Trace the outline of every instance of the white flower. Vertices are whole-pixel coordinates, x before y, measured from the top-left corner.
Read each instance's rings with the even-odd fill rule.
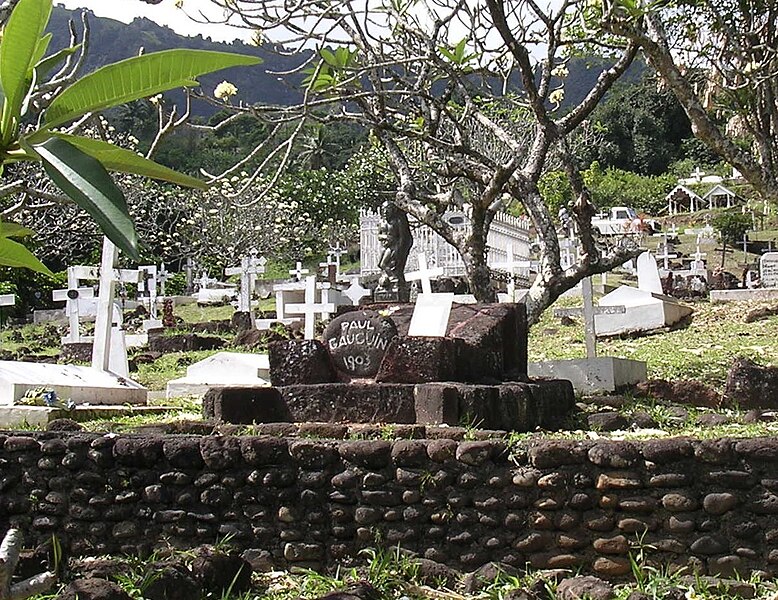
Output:
[[[554,90],[549,94],[548,99],[551,103],[557,106],[561,103],[564,98],[564,90],[561,88],[559,88]]]
[[[551,72],[551,75],[556,77],[563,78],[567,77],[569,75],[569,71],[566,64],[560,64],[553,68]]]
[[[159,104],[162,98],[162,94],[161,93],[156,95],[149,98],[149,102],[155,105]]]
[[[227,101],[236,94],[238,90],[236,86],[226,80],[217,85],[214,91],[214,97],[223,101]]]

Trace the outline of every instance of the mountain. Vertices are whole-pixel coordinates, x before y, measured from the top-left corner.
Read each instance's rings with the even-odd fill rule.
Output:
[[[89,72],[101,66],[137,55],[141,48],[146,52],[175,48],[188,48],[240,53],[261,57],[264,62],[257,67],[248,68],[242,67],[230,69],[200,78],[204,92],[211,94],[218,83],[226,79],[237,86],[239,92],[232,102],[239,102],[288,105],[301,100],[300,87],[301,75],[282,76],[278,74],[292,70],[302,62],[299,56],[285,56],[277,46],[267,45],[259,47],[237,41],[230,44],[212,41],[208,36],[187,37],[178,34],[171,29],[144,18],[137,18],[129,24],[106,18],[98,17],[88,11],[91,32],[89,52],[86,59],[84,72]],[[572,58],[568,64],[569,74],[565,80],[565,97],[561,107],[562,111],[580,101],[592,86],[603,69],[610,65],[606,60],[594,58]],[[53,34],[51,48],[60,48],[69,45],[68,21],[72,20],[79,25],[81,9],[68,10],[58,4],[54,9],[48,30]],[[211,115],[216,109],[198,101],[192,108],[194,114]],[[633,81],[646,67],[635,62],[624,78]]]
[[[239,53],[261,57],[264,62],[257,67],[238,67],[199,77],[204,93],[211,94],[218,83],[224,80],[231,81],[239,90],[232,102],[239,102],[289,105],[302,99],[297,87],[302,76],[282,77],[274,73],[289,71],[299,65],[301,58],[285,56],[277,52],[278,48],[271,46],[258,47],[237,41],[230,44],[214,41],[201,35],[190,37],[180,35],[171,29],[144,18],[137,18],[128,24],[111,19],[99,17],[87,10],[90,29],[90,42],[83,72],[87,73],[107,64],[137,55],[142,48],[145,53],[175,48],[185,48]],[[51,47],[56,49],[69,45],[69,20],[75,21],[80,32],[81,9],[67,10],[61,4],[54,7],[48,30],[53,34]],[[195,114],[211,114],[216,110],[202,102],[197,102],[192,108]]]

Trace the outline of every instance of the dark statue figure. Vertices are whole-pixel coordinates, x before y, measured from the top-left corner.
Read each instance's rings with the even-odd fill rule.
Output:
[[[381,207],[381,213],[383,220],[378,231],[378,237],[384,249],[378,264],[382,272],[378,285],[376,300],[381,295],[387,298],[394,295],[398,301],[408,301],[408,290],[404,275],[404,270],[413,242],[407,215],[392,202],[386,200]]]

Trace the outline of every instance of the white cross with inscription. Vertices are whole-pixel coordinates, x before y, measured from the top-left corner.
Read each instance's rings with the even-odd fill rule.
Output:
[[[582,314],[584,318],[584,331],[586,354],[588,359],[596,358],[596,346],[595,315],[614,314],[622,314],[626,312],[626,307],[622,305],[608,306],[599,306],[595,307],[593,301],[593,289],[591,277],[586,277],[581,282],[582,286],[583,308],[559,309],[555,309],[553,313],[555,317],[580,315]]]
[[[301,261],[297,261],[295,269],[289,271],[290,276],[292,276],[295,281],[301,281],[303,275],[307,275],[311,272],[307,269],[303,269]]]
[[[420,281],[422,289],[422,293],[427,294],[432,294],[431,280],[441,276],[445,273],[441,267],[430,269],[427,268],[426,254],[419,252],[418,257],[419,270],[417,271],[406,273],[405,276],[406,281]]]
[[[317,314],[328,315],[334,313],[336,309],[334,303],[316,303],[316,294],[317,284],[315,275],[311,275],[306,278],[305,299],[303,304],[289,304],[285,307],[287,314],[303,314],[305,317],[304,336],[306,340],[312,340],[315,336],[315,322]]]
[[[241,267],[226,268],[224,272],[226,276],[240,275],[240,293],[238,299],[238,306],[237,310],[240,312],[251,312],[251,296],[256,284],[256,276],[265,273],[265,267],[267,260],[263,257],[244,256],[241,260]]]

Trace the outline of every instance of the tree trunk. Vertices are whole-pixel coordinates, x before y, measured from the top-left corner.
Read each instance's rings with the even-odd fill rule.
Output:
[[[496,298],[492,284],[490,270],[486,263],[488,227],[486,223],[487,215],[487,210],[476,203],[471,216],[471,231],[464,248],[459,249],[465,266],[466,275],[471,292],[478,302],[494,302]]]
[[[11,585],[11,581],[20,556],[23,539],[20,531],[16,529],[9,529],[0,545],[0,600],[24,600],[32,596],[44,593],[53,587],[57,580],[56,574],[48,571],[37,575],[15,584]]]

